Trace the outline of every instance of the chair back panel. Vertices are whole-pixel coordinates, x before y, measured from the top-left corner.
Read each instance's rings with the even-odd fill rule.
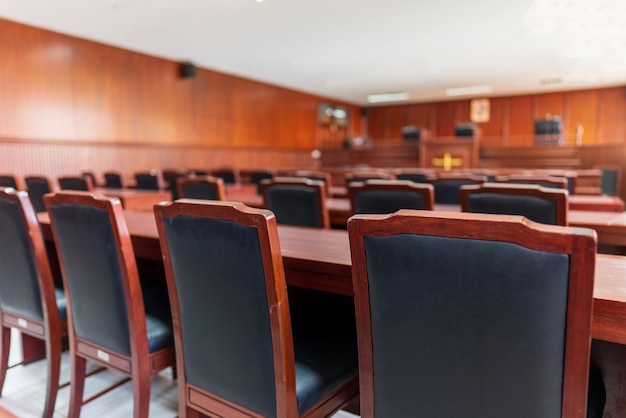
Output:
[[[0,273],[0,301],[2,310],[40,321],[44,320],[43,315],[41,295],[35,261],[33,252],[27,232],[27,228],[17,201],[5,198],[0,196]]]
[[[278,184],[269,186],[264,189],[265,207],[275,213],[278,224],[286,225],[299,226],[322,228],[326,227],[324,220],[323,205],[320,201],[321,194],[313,188],[295,185],[282,185]]]
[[[45,212],[46,210],[43,198],[44,195],[51,192],[50,182],[46,177],[28,176],[30,177],[25,177],[25,181],[28,193],[33,207],[36,212]]]
[[[468,195],[468,211],[476,213],[507,214],[524,216],[529,219],[538,222],[546,224],[557,225],[557,205],[556,201],[543,199],[534,196],[512,195],[489,193]]]
[[[71,309],[74,328],[78,337],[109,349],[126,356],[130,356],[129,327],[123,281],[118,253],[111,222],[107,211],[86,205],[61,203],[48,208],[55,233],[59,255]]]
[[[108,188],[116,188],[120,189],[123,188],[123,183],[122,178],[120,174],[116,172],[106,172],[103,174],[105,181],[105,187]]]
[[[148,190],[160,190],[160,179],[158,174],[154,173],[136,173],[135,175],[136,185],[137,189]]]
[[[437,180],[432,182],[434,190],[435,203],[442,204],[460,204],[460,188],[465,185],[476,184],[477,182],[460,180]]]
[[[88,177],[59,177],[58,181],[60,189],[65,190],[88,191],[93,191],[93,185],[91,179]]]
[[[179,179],[177,186],[179,197],[184,198],[210,200],[224,200],[225,198],[224,182],[221,178],[209,177],[204,178],[191,178]]]
[[[14,176],[10,175],[0,175],[0,187],[18,189],[17,182]]]
[[[257,228],[225,220],[185,216],[167,217],[163,216],[165,236],[160,239],[167,242],[178,299],[186,379],[189,384],[196,386],[265,416],[276,416],[276,396],[273,351],[268,302],[263,261],[260,249]]]
[[[414,192],[391,190],[364,190],[356,193],[354,198],[355,204],[354,213],[373,214],[379,214],[392,213],[400,209],[418,209],[423,210],[427,209],[424,197],[421,194]]]

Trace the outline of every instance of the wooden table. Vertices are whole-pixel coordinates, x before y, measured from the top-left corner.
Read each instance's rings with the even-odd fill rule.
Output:
[[[598,254],[596,260],[592,335],[594,339],[592,354],[593,361],[598,364],[604,377],[607,390],[607,408],[604,417],[621,417],[626,409],[626,393],[622,393],[621,387],[626,380],[626,257]],[[347,231],[279,226],[278,230],[287,284],[347,295],[352,295],[351,272],[351,261]],[[162,259],[155,219],[151,212],[125,211],[126,219],[136,256],[161,263]],[[44,237],[48,242],[52,239],[48,213],[39,213],[38,217],[41,224]],[[23,345],[27,345],[32,341],[23,341]]]
[[[172,196],[170,191],[162,190],[123,189],[107,188],[103,188],[99,187],[94,189],[94,192],[102,194],[106,196],[119,198],[123,206],[126,210],[147,211],[151,212],[154,205],[162,201],[171,201]]]

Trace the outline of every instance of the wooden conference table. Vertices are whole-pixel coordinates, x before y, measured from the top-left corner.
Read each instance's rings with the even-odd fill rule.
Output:
[[[620,417],[626,409],[626,393],[620,390],[626,379],[626,257],[598,254],[596,260],[592,335],[594,339],[592,354],[592,361],[600,367],[607,389],[607,405],[604,417]],[[351,262],[348,235],[346,230],[320,229],[280,226],[278,230],[287,284],[347,295],[352,295]],[[162,256],[153,212],[127,211],[125,215],[136,258],[149,260],[162,266]],[[32,359],[41,358],[42,348],[39,341],[23,336],[23,346],[24,356]],[[45,240],[49,243],[52,239],[49,217],[47,213],[38,214]]]

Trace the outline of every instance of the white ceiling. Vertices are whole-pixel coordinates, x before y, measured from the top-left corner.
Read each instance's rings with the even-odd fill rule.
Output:
[[[263,4],[250,0],[0,0],[0,17],[177,61],[191,61],[198,66],[365,106],[367,94],[404,91],[409,93],[409,102],[446,100],[445,88],[491,85],[493,92],[480,96],[497,96],[523,93],[595,88],[605,86],[626,85],[626,1],[622,0],[300,0],[266,0]]]

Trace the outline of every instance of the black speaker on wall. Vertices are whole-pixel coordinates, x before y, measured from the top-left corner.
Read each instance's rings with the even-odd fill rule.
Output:
[[[180,75],[181,77],[186,79],[190,78],[194,78],[196,75],[196,67],[193,63],[189,62],[182,62],[180,65]]]

